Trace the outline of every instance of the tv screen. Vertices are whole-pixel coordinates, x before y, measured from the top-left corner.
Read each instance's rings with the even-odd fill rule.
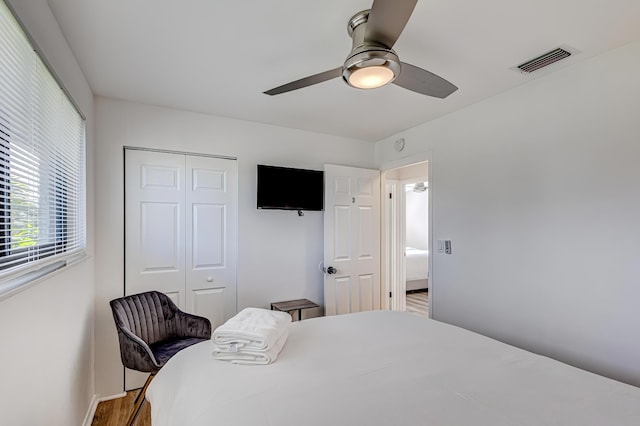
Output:
[[[323,171],[290,168],[262,165],[257,165],[257,209],[266,209],[301,210],[322,211],[324,198],[324,178]]]

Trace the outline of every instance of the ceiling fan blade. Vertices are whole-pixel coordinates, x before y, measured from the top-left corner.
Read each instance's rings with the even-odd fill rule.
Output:
[[[423,69],[407,63],[403,62],[400,74],[393,82],[395,84],[406,89],[422,94],[443,99],[456,91],[458,87],[441,77]]]
[[[271,95],[275,95],[295,90],[320,83],[340,76],[342,75],[342,66],[334,69],[320,73],[297,80],[263,92],[264,94]]]
[[[415,7],[417,0],[374,0],[373,4],[370,10],[365,34],[364,41],[370,43],[380,43],[389,48],[393,47],[406,25]]]

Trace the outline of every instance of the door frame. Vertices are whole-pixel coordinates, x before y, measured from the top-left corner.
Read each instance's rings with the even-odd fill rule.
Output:
[[[428,168],[428,249],[429,253],[428,260],[428,281],[429,307],[428,314],[429,318],[434,318],[436,294],[434,267],[433,232],[434,227],[433,204],[434,185],[433,180],[433,156],[431,151],[425,151],[402,158],[383,163],[379,167],[381,174],[381,183],[380,187],[382,200],[385,200],[385,205],[381,210],[381,276],[385,281],[381,288],[385,291],[382,305],[391,310],[397,304],[388,295],[394,290],[390,281],[392,272],[398,280],[399,273],[390,268],[395,256],[400,256],[398,249],[398,237],[392,238],[388,231],[393,225],[390,221],[395,218],[388,210],[387,179],[387,172],[397,168],[409,166],[419,163],[428,162]],[[404,275],[405,269],[400,272]],[[406,238],[402,236],[402,241]],[[403,250],[401,255],[405,255]],[[406,283],[403,287],[406,289]]]
[[[404,184],[402,180],[390,179],[386,179],[384,184],[385,188],[384,195],[385,204],[384,209],[387,215],[387,219],[383,221],[388,245],[388,256],[385,256],[384,261],[387,268],[386,273],[385,297],[387,309],[402,311],[406,309],[406,296],[402,293],[406,291],[405,277],[406,275],[406,268],[401,267],[403,263],[399,261],[404,255],[404,250],[401,248],[405,246],[406,236],[406,219],[405,215],[406,197],[403,190]]]

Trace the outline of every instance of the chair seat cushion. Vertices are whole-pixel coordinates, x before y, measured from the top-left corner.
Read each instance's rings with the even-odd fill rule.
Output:
[[[150,345],[150,348],[154,355],[159,365],[162,366],[174,355],[181,350],[185,348],[209,339],[190,337],[192,338],[179,338],[160,341]]]

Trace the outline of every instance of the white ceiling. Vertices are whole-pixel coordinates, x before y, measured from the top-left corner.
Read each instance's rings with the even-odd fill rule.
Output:
[[[402,60],[436,73],[458,86],[459,90],[445,100],[423,96],[393,85],[370,91],[352,89],[339,79],[272,97],[261,92],[293,80],[340,66],[349,52],[351,41],[346,30],[347,21],[354,13],[371,7],[371,0],[283,0],[261,1],[214,0],[47,0],[93,91],[99,95],[372,141],[376,141],[522,84],[540,76],[640,38],[640,0],[420,0],[402,35],[394,48]],[[577,49],[580,53],[537,73],[526,75],[515,72],[510,68],[561,45]]]

